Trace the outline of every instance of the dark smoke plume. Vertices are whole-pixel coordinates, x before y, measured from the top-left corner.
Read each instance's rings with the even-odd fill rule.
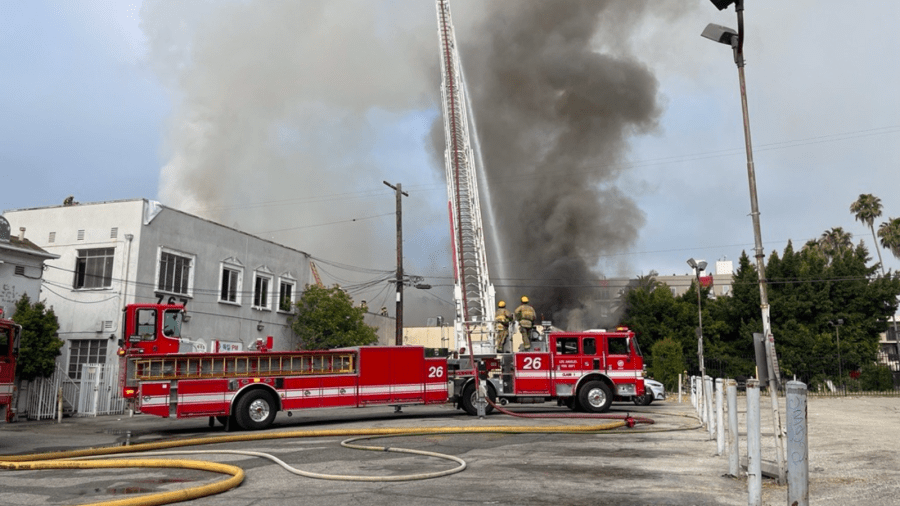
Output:
[[[562,327],[608,325],[589,310],[590,301],[599,296],[597,264],[603,255],[622,251],[633,243],[645,219],[632,198],[616,188],[630,135],[652,131],[661,112],[657,97],[658,82],[646,66],[621,51],[597,48],[612,47],[640,21],[649,3],[618,1],[530,0],[486,3],[483,20],[459,42],[483,152],[485,167],[504,257],[492,259],[492,275],[499,297],[517,303],[521,295],[528,295],[539,314]],[[586,320],[567,322],[573,309]],[[499,249],[488,240],[489,255],[495,255]]]

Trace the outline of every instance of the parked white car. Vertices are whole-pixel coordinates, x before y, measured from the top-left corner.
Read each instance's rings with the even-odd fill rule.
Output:
[[[645,378],[644,382],[645,386],[645,394],[642,396],[635,396],[633,399],[634,404],[644,406],[650,405],[654,401],[660,400],[665,400],[665,389],[663,384],[655,380]]]

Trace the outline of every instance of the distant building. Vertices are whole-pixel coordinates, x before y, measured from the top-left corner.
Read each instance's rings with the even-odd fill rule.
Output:
[[[0,313],[5,318],[13,318],[15,310],[15,305],[25,293],[33,303],[41,299],[41,282],[44,271],[44,263],[48,260],[59,258],[58,255],[49,253],[30,241],[26,236],[26,227],[20,227],[18,235],[12,235],[10,223],[4,216],[0,216]]]
[[[35,244],[34,251],[21,253],[35,257],[27,267],[32,277],[39,278],[38,259],[46,258],[49,269],[45,272],[43,296],[54,309],[60,323],[59,336],[66,342],[59,363],[72,379],[80,379],[82,363],[115,364],[118,339],[122,337],[123,307],[131,303],[178,303],[187,306],[183,335],[195,351],[204,351],[217,341],[246,349],[258,339],[273,336],[275,349],[292,349],[295,345],[288,324],[290,304],[309,280],[309,256],[304,252],[144,199],[78,204],[69,199],[61,206],[13,210],[5,214],[16,224],[25,227]]]

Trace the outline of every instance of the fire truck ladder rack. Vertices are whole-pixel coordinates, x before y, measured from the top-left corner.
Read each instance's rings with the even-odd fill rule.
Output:
[[[155,380],[252,377],[259,376],[294,376],[332,374],[352,374],[356,372],[356,352],[315,352],[307,354],[232,354],[203,357],[195,356],[134,358],[133,380]]]

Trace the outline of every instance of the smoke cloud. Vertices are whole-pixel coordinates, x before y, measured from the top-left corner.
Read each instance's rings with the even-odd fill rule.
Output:
[[[367,267],[394,269],[393,194],[381,181],[401,182],[411,196],[404,199],[405,271],[428,276],[452,276],[443,171],[439,52],[434,2],[352,0],[291,2],[146,0],[141,10],[142,28],[149,42],[149,62],[172,92],[173,107],[162,152],[159,197],[167,204],[338,262]],[[648,15],[644,2],[585,0],[452,1],[453,14],[484,155],[486,184],[490,187],[496,224],[501,244],[487,243],[497,292],[511,302],[527,294],[542,315],[564,327],[570,311],[588,315],[602,255],[620,252],[633,243],[644,219],[634,200],[617,188],[629,136],[653,130],[660,112],[656,80],[648,68],[628,53],[628,41]],[[410,293],[409,324],[422,324],[413,315],[454,317],[449,288],[441,292],[441,279],[430,279],[435,296]],[[380,307],[386,282],[377,294],[357,295]]]
[[[521,295],[528,295],[539,314],[562,327],[569,325],[591,327],[617,323],[602,321],[600,312],[589,310],[600,294],[597,269],[603,256],[624,251],[634,242],[645,218],[631,197],[615,186],[624,167],[628,137],[653,130],[660,113],[657,81],[648,67],[627,53],[629,34],[642,24],[653,4],[638,2],[547,0],[516,1],[514,10],[508,2],[487,2],[480,23],[466,35],[457,34],[476,119],[496,223],[484,226],[496,226],[501,245],[488,244],[489,255],[493,255],[491,274],[500,297],[517,304]]]

